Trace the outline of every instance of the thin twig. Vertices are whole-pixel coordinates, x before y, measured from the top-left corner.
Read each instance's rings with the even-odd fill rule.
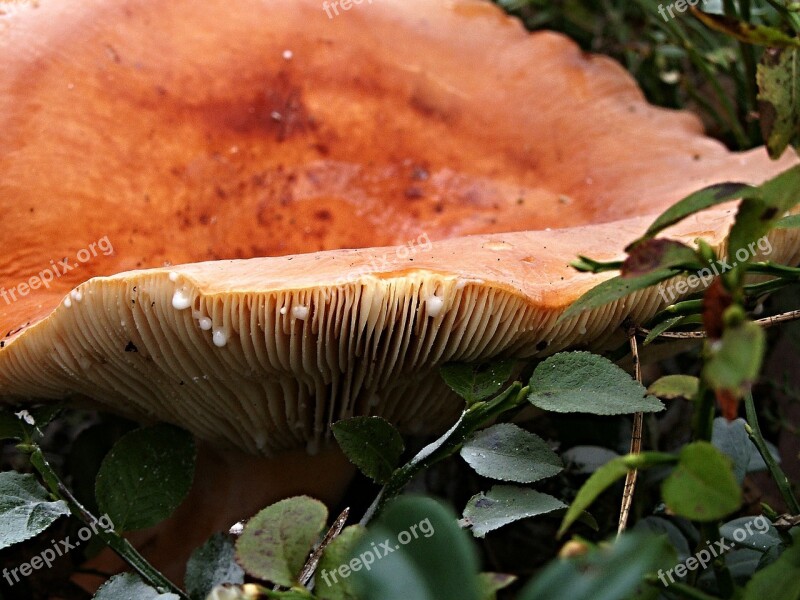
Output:
[[[618,537],[625,531],[633,499],[638,472],[635,468],[627,472],[623,494],[617,533]],[[643,422],[643,412],[638,412],[634,414],[630,449],[630,453],[637,455],[641,453]],[[628,334],[634,366],[635,379],[640,383],[642,382],[641,370],[635,326],[630,326]]]
[[[319,545],[311,555],[302,570],[300,576],[300,583],[306,585],[313,575],[315,571],[324,550],[343,529],[349,515],[350,510],[347,506],[337,518],[324,537]]]
[[[796,310],[756,320],[754,322],[764,328],[768,328],[778,324],[800,319],[800,310]],[[698,331],[680,332],[666,332],[660,333],[657,337],[676,339],[703,339],[707,337],[705,330],[696,330]],[[641,335],[649,336],[650,330],[642,328],[637,328],[637,332]]]

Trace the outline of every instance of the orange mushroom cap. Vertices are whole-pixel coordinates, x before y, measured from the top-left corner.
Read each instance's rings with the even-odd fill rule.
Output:
[[[12,398],[82,396],[130,416],[178,422],[203,438],[259,454],[322,441],[331,421],[354,414],[382,414],[407,429],[439,427],[457,411],[435,372],[441,362],[513,354],[524,356],[602,341],[628,315],[644,321],[664,303],[652,289],[557,325],[558,314],[596,281],[566,266],[578,252],[611,259],[644,230],[653,215],[698,187],[729,180],[758,183],[796,162],[792,156],[771,163],[762,149],[735,155],[704,135],[696,116],[649,106],[628,74],[610,59],[586,55],[562,35],[528,32],[488,2],[468,0],[436,3],[419,0],[362,2],[331,16],[316,0],[173,1],[41,0],[35,4],[3,5],[0,17],[0,206],[4,252],[0,259],[0,291],[15,292],[15,301],[0,295],[0,395]],[[719,209],[680,224],[671,234],[687,241],[702,235],[721,245],[730,223],[729,210]],[[798,261],[800,240],[790,229],[775,234],[776,259]],[[65,271],[70,270],[23,294],[47,270]]]

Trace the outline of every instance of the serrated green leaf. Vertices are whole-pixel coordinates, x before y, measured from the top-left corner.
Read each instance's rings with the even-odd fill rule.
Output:
[[[138,575],[131,573],[122,573],[111,577],[106,583],[101,586],[93,597],[94,600],[181,600],[178,595],[171,593],[161,593],[154,588],[146,584]]]
[[[485,572],[479,574],[478,582],[480,593],[480,600],[496,600],[496,593],[512,584],[518,577],[508,574],[492,572]]]
[[[184,581],[186,590],[192,600],[204,600],[215,586],[223,584],[240,584],[244,582],[244,570],[235,562],[235,548],[234,543],[228,535],[221,533],[215,533],[205,543],[193,552],[187,563]]]
[[[298,578],[313,545],[317,540],[327,521],[328,511],[324,504],[306,496],[299,496],[280,501],[262,510],[248,522],[236,543],[236,554],[239,564],[252,576],[287,587],[299,584]]]
[[[447,385],[467,402],[468,406],[492,396],[500,391],[505,383],[509,380],[516,362],[513,358],[484,364],[450,363],[441,367],[440,372],[442,377]]]
[[[668,375],[660,378],[654,382],[648,387],[647,392],[659,398],[667,400],[682,399],[690,400],[694,399],[697,394],[699,387],[699,380],[697,377],[685,375]]]
[[[572,503],[564,516],[557,535],[562,536],[566,531],[591,505],[599,495],[620,479],[626,475],[629,470],[646,468],[659,465],[676,463],[676,457],[668,454],[653,452],[644,452],[637,455],[627,455],[614,458],[598,468],[581,487]]]
[[[359,525],[354,525],[346,528],[326,547],[317,568],[314,591],[319,600],[360,600],[356,592],[354,581],[348,577],[342,577],[338,570],[341,565],[348,565],[359,542],[367,531]]]
[[[348,575],[355,579],[360,598],[387,600],[442,600],[448,598],[463,600],[479,600],[478,583],[478,563],[475,551],[468,534],[457,526],[455,513],[430,498],[403,496],[390,503],[359,544],[354,554],[365,566],[371,555],[370,565]]]
[[[709,442],[699,441],[684,446],[680,451],[678,464],[671,474],[663,481],[662,490],[663,500],[673,513],[695,521],[707,522],[721,519],[739,508],[742,500],[740,487],[737,483],[731,468],[731,461]]]
[[[748,195],[756,189],[751,186],[743,183],[726,182],[712,185],[695,192],[684,198],[663,212],[651,225],[641,239],[646,239],[652,237],[668,227],[682,220],[691,215],[711,207]]]
[[[561,459],[550,449],[546,442],[537,436],[511,423],[502,423],[474,433],[465,443],[460,450],[461,457],[480,475],[502,481],[512,481],[522,483],[531,483],[557,474],[563,470]]]
[[[340,447],[350,461],[358,467],[367,476],[379,483],[386,483],[398,464],[405,447],[401,436],[397,429],[384,419],[376,416],[361,416],[337,422],[332,427],[333,433]]]
[[[65,502],[61,500],[54,501],[33,475],[17,473],[13,471],[0,472],[0,549],[30,539],[46,529],[61,516],[71,514]]]
[[[101,511],[109,516],[117,531],[129,531],[146,528],[156,524],[170,516],[187,495],[192,483],[194,474],[195,446],[192,436],[187,432],[171,425],[162,424],[135,430],[122,436],[104,459],[98,473],[95,488],[98,505]]]
[[[530,380],[528,400],[534,405],[545,410],[564,413],[579,412],[600,415],[612,415],[660,411],[665,407],[656,397],[646,395],[646,389],[622,369],[604,357],[587,352],[561,352],[548,358],[537,366]]]
[[[770,155],[774,159],[779,158],[789,144],[797,145],[800,141],[800,52],[795,48],[766,48],[757,69],[758,94],[761,132]]]
[[[482,492],[470,498],[465,508],[463,516],[475,537],[482,538],[489,532],[521,519],[549,513],[567,507],[563,502],[549,495],[528,488],[506,485],[495,485],[487,494]]]
[[[724,331],[721,339],[711,344],[710,349],[710,356],[703,367],[703,379],[714,389],[726,389],[739,398],[748,390],[759,374],[765,350],[765,336],[763,330],[756,324],[752,322],[745,322],[737,327],[728,327]]]
[[[567,309],[558,319],[557,323],[575,316],[586,310],[600,307],[627,296],[636,291],[644,289],[676,276],[681,273],[681,269],[664,269],[653,271],[637,277],[626,277],[618,276],[607,280],[594,287],[584,294],[573,303]]]
[[[610,544],[590,549],[587,554],[569,559],[553,561],[518,595],[518,600],[616,600],[633,598],[638,586],[642,586],[646,574],[673,567],[676,562],[676,555],[665,536],[657,536],[642,532],[627,532]]]

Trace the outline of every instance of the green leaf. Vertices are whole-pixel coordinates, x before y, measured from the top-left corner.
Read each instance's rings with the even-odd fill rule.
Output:
[[[775,562],[756,573],[746,585],[743,600],[800,600],[800,586],[795,584],[800,580],[800,533],[795,529],[793,545],[783,552]]]
[[[48,493],[32,474],[22,474],[11,471],[0,472],[0,549],[30,539],[46,529],[61,516],[71,514],[63,500],[52,501]]]
[[[512,584],[518,577],[509,574],[490,572],[485,572],[479,574],[478,583],[480,590],[480,600],[496,600],[496,593]]]
[[[244,570],[235,562],[235,546],[229,535],[221,533],[215,533],[205,543],[193,552],[187,563],[185,578],[185,587],[187,592],[192,600],[204,600],[215,586],[228,583],[233,584],[240,584],[244,582]]]
[[[481,539],[489,532],[521,519],[549,513],[566,507],[566,504],[551,496],[528,488],[506,485],[495,485],[486,495],[482,492],[470,498],[465,508],[463,517],[467,525],[471,527],[473,535]]]
[[[659,335],[676,326],[683,321],[684,317],[683,315],[674,317],[668,318],[653,326],[645,339],[643,345],[648,345],[653,341],[658,338]]]
[[[468,406],[497,394],[509,379],[517,361],[513,359],[507,359],[484,364],[460,363],[450,363],[441,367],[440,372],[442,377],[447,385],[460,396],[466,400]]]
[[[262,510],[248,522],[236,543],[237,560],[247,573],[255,577],[287,587],[299,584],[298,578],[313,545],[317,540],[326,522],[328,513],[324,504],[306,496],[299,496],[280,501]]]
[[[703,367],[703,379],[714,389],[721,389],[728,390],[739,398],[748,390],[759,374],[765,350],[765,335],[763,331],[757,324],[747,321],[736,327],[728,327],[724,331],[721,339],[710,344],[710,356]]]
[[[747,198],[741,202],[728,238],[728,259],[732,265],[741,269],[757,255],[759,251],[757,241],[769,232],[773,224],[782,214],[763,200],[755,198]]]
[[[737,547],[755,550],[761,553],[767,552],[771,549],[782,546],[783,542],[778,531],[764,515],[759,515],[755,517],[750,516],[733,519],[720,527],[720,535],[725,539],[735,543]]]
[[[685,375],[668,375],[660,378],[654,382],[648,387],[647,392],[659,398],[667,400],[681,399],[691,400],[696,397],[699,387],[699,380],[697,377]]]
[[[691,194],[670,207],[659,216],[651,225],[641,239],[646,239],[652,237],[668,227],[682,220],[691,215],[706,209],[744,196],[755,190],[752,186],[742,183],[727,182],[712,185]]]
[[[4,411],[0,411],[0,440],[24,440],[30,438],[30,433],[34,430],[30,425],[26,423],[16,414]]]
[[[716,417],[713,423],[712,444],[730,458],[733,464],[733,472],[738,484],[742,484],[751,462],[754,456],[760,456],[757,449],[749,437],[745,429],[745,421],[740,418],[730,422],[723,417]]]
[[[589,478],[580,489],[565,515],[556,536],[561,537],[566,531],[589,507],[601,493],[627,474],[628,470],[647,468],[652,466],[675,463],[677,459],[673,455],[654,452],[644,452],[637,455],[631,454],[614,458],[598,468]]]
[[[796,228],[800,227],[800,214],[794,214],[782,218],[775,222],[774,227],[776,229],[781,229]]]
[[[798,204],[800,201],[800,165],[799,165],[782,172],[773,178],[763,183],[758,189],[757,197],[763,200],[769,206],[774,208],[777,213],[773,217],[778,218]],[[771,219],[773,215],[769,215]]]
[[[766,48],[757,69],[758,94],[761,132],[770,155],[774,159],[779,158],[790,143],[796,147],[800,141],[800,52],[795,48]]]
[[[678,241],[666,239],[645,239],[627,248],[629,255],[623,263],[621,270],[621,275],[627,278],[639,276],[658,270],[668,269],[697,270],[703,266],[692,248]]]
[[[564,413],[577,412],[604,415],[628,414],[638,412],[654,412],[663,410],[664,406],[656,397],[646,395],[646,389],[622,369],[607,359],[588,352],[578,351],[559,353],[545,360],[537,366],[531,378],[528,399],[534,405],[545,410]]]
[[[554,561],[540,573],[518,596],[518,600],[616,600],[632,598],[638,587],[642,586],[645,575],[673,567],[677,560],[676,555],[665,536],[656,536],[643,532],[627,532],[612,543],[594,548],[582,556]]]
[[[673,513],[695,521],[708,522],[720,519],[738,509],[742,502],[741,490],[732,472],[730,460],[709,442],[700,441],[684,445],[680,452],[678,465],[662,484],[662,494],[664,502]]]
[[[604,447],[587,445],[573,447],[562,453],[562,457],[568,465],[570,470],[577,473],[590,474],[594,472],[608,462],[618,457],[618,453]]]
[[[111,577],[106,583],[101,586],[93,597],[96,600],[181,600],[178,595],[171,593],[160,593],[154,588],[146,584],[139,576],[132,573],[122,573]]]
[[[48,424],[62,409],[61,404],[51,404],[33,408],[20,410],[16,412],[4,411],[0,411],[0,441],[7,439],[14,439],[24,441],[30,440],[36,431],[40,430]]]
[[[607,280],[594,287],[584,294],[573,303],[567,309],[558,319],[557,323],[575,316],[586,310],[597,308],[629,295],[636,291],[644,289],[676,276],[680,273],[681,269],[664,269],[653,271],[637,277],[628,277],[618,276]]]
[[[350,461],[360,469],[367,476],[379,483],[386,483],[398,464],[404,448],[403,440],[399,432],[385,419],[375,416],[361,416],[337,422],[332,427],[333,433],[340,447]]]
[[[360,598],[376,600],[442,600],[451,598],[461,600],[479,600],[478,581],[478,563],[475,551],[468,534],[456,525],[456,516],[449,510],[430,498],[403,496],[390,503],[359,544],[353,557],[359,559],[359,568],[338,573],[343,577],[354,576]]]
[[[95,491],[100,510],[109,516],[117,531],[128,531],[146,528],[156,524],[170,516],[187,495],[192,483],[194,473],[195,447],[192,436],[187,432],[171,425],[161,424],[135,430],[121,437],[103,460],[97,476]]]
[[[367,531],[359,525],[354,525],[346,528],[326,547],[317,568],[314,591],[319,600],[360,600],[356,592],[354,580],[347,578],[342,578],[338,571],[340,565],[349,565],[351,559],[359,542]]]
[[[460,452],[463,459],[480,475],[503,481],[513,481],[521,483],[530,483],[556,475],[564,468],[560,459],[541,438],[513,424],[505,423],[492,426],[475,433],[465,443]]]

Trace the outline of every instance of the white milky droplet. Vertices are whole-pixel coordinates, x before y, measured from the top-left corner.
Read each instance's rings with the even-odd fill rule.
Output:
[[[176,282],[178,279],[178,273],[173,271],[169,273],[169,278],[171,282]]]
[[[212,340],[214,344],[218,347],[223,347],[227,344],[228,338],[228,334],[222,329],[215,329],[212,334]]]
[[[308,317],[309,313],[309,309],[307,306],[299,305],[292,308],[292,313],[295,318],[299,320],[304,320]]]
[[[64,301],[64,305],[69,308],[70,307],[73,305],[69,296],[67,296]]]
[[[176,290],[173,296],[172,303],[173,307],[177,310],[183,310],[189,308],[191,304],[191,298],[185,289],[180,289]]]
[[[443,308],[444,304],[444,300],[436,295],[432,295],[426,299],[426,309],[427,315],[433,318],[437,317],[441,312]]]
[[[201,330],[207,331],[212,328],[212,320],[208,317],[200,317],[198,320],[198,324]]]

